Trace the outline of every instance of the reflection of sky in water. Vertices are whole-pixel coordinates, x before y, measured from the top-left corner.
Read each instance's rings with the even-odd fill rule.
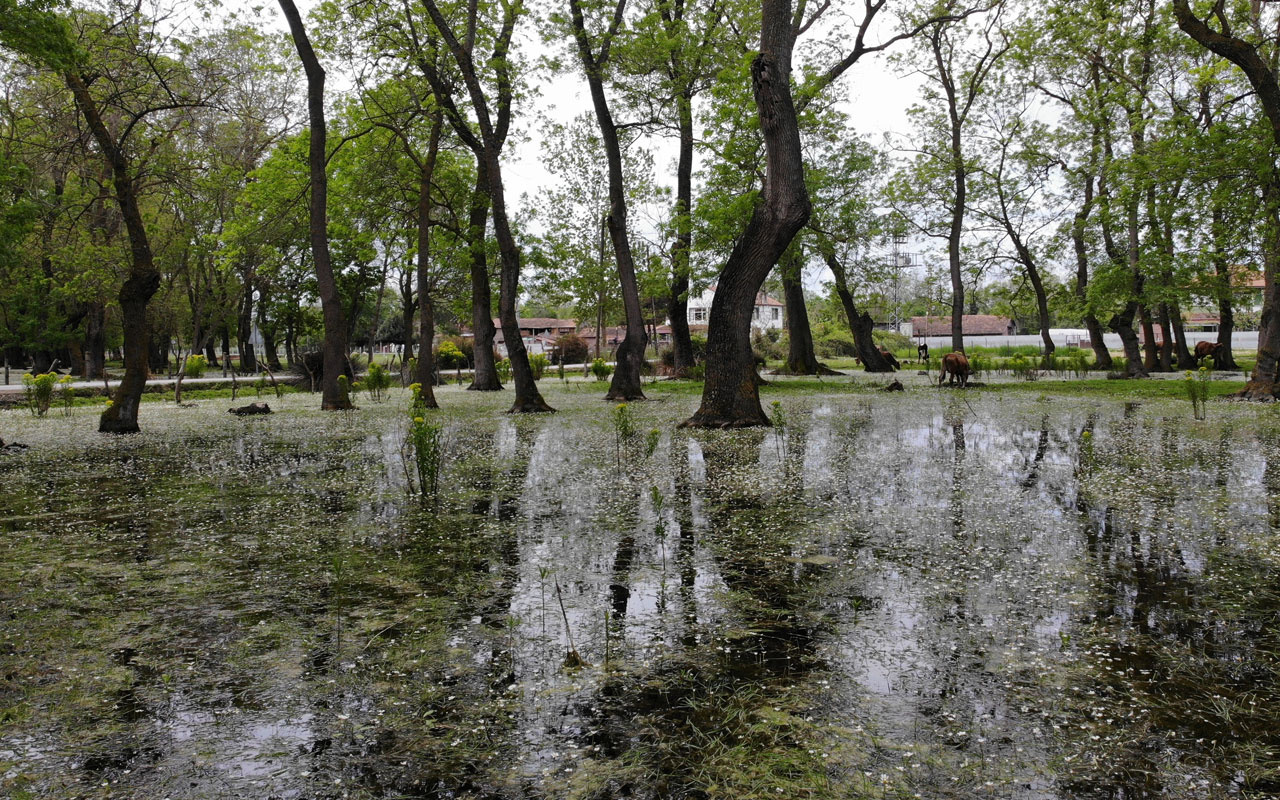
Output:
[[[860,748],[873,735],[867,771],[885,770],[883,751],[930,751],[929,762],[900,776],[917,790],[954,784],[996,797],[1056,797],[1049,765],[1058,753],[1039,680],[1071,666],[1073,634],[1098,615],[1150,626],[1162,621],[1151,601],[1150,576],[1201,575],[1226,531],[1265,527],[1278,452],[1240,425],[1218,443],[1187,438],[1157,414],[1122,420],[1119,406],[921,393],[891,397],[856,395],[784,401],[786,430],[694,433],[672,430],[681,408],[636,404],[639,431],[664,430],[651,458],[636,444],[620,455],[606,414],[479,418],[446,424],[445,507],[426,515],[404,496],[402,421],[336,423],[328,433],[345,444],[319,448],[275,420],[243,434],[207,434],[183,450],[153,437],[133,440],[129,457],[94,444],[40,473],[16,473],[4,529],[18,539],[39,538],[48,517],[39,498],[62,497],[69,521],[61,537],[44,545],[81,577],[84,592],[116,592],[130,576],[151,582],[127,587],[137,611],[181,619],[184,641],[152,640],[143,625],[111,632],[137,645],[138,659],[112,667],[132,680],[123,730],[91,743],[110,779],[179,797],[234,792],[303,798],[322,785],[359,785],[374,796],[413,769],[415,736],[437,742],[480,735],[516,773],[531,781],[577,769],[595,748],[607,666],[642,677],[683,651],[714,648],[726,676],[769,662],[755,602],[791,621],[796,663],[782,674],[822,699],[814,713]],[[40,771],[83,760],[57,731],[36,725],[0,738],[0,757]],[[429,672],[379,662],[434,624],[445,631]],[[383,715],[420,702],[434,710],[418,730],[384,730]],[[80,495],[67,494],[105,455],[126,476]],[[1082,496],[1080,433],[1091,426],[1102,471]],[[438,597],[433,581],[454,579],[464,569],[475,597]],[[748,581],[757,572],[780,584],[755,596]],[[1165,465],[1155,480],[1135,478],[1151,460]],[[570,644],[590,666],[564,670]],[[92,508],[98,528],[74,521]],[[235,672],[230,690],[217,672]]]

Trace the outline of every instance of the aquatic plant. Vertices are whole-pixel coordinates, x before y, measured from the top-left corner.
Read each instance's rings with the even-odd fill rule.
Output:
[[[58,396],[64,416],[70,416],[76,392],[72,384],[74,380],[71,375],[67,375],[58,380]]]
[[[415,468],[418,482],[418,492],[424,501],[435,499],[438,494],[439,478],[442,462],[443,441],[442,437],[443,425],[433,417],[422,396],[420,384],[414,383],[411,387],[413,399],[409,410],[410,420],[409,434],[407,442],[412,449],[412,462]]]
[[[786,451],[786,435],[787,419],[780,401],[771,402],[770,421],[774,429],[775,444],[780,459],[785,459]]]
[[[1207,419],[1207,402],[1209,394],[1209,384],[1211,377],[1211,370],[1206,366],[1201,366],[1196,374],[1189,370],[1186,373],[1184,384],[1187,395],[1193,406],[1193,418],[1197,420]]]
[[[376,362],[371,362],[363,383],[364,388],[374,402],[380,402],[384,399],[387,391],[392,385],[392,375],[386,367]]]
[[[23,380],[26,403],[33,416],[43,417],[48,411],[52,402],[54,390],[59,381],[59,375],[55,372],[39,374],[23,374]]]

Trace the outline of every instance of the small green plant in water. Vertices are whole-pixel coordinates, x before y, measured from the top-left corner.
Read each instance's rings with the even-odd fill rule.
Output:
[[[373,401],[381,402],[385,399],[386,393],[392,385],[392,374],[384,365],[374,362],[369,365],[368,371],[363,382],[364,387]]]
[[[61,377],[58,382],[58,395],[62,410],[64,416],[70,416],[75,394],[75,389],[71,386],[73,379],[71,375]]]
[[[613,371],[613,367],[605,362],[603,358],[597,358],[592,361],[590,369],[596,380],[602,382],[608,379]]]
[[[337,380],[339,391],[339,399],[342,406],[346,407],[351,404],[351,384],[346,375],[339,375]]]
[[[203,377],[208,367],[208,362],[205,356],[200,354],[192,354],[185,359],[184,368],[185,377],[192,378],[199,378]]]
[[[1211,376],[1211,370],[1206,366],[1201,366],[1195,375],[1191,370],[1186,371],[1185,384],[1186,392],[1193,405],[1193,418],[1199,420],[1207,420],[1207,402],[1209,395],[1209,384]]]
[[[785,436],[787,421],[780,401],[773,401],[771,404],[770,421],[774,429],[775,440],[778,452],[780,458],[785,458],[786,452],[786,441]]]
[[[443,441],[441,424],[433,420],[422,396],[420,383],[410,384],[413,400],[409,411],[410,423],[408,442],[412,449],[412,458],[417,475],[419,492],[424,501],[435,498],[438,492],[439,475],[442,464]]]
[[[645,452],[646,458],[651,458],[660,441],[662,433],[660,429],[654,428],[649,431],[646,438],[645,447]]]
[[[613,410],[612,419],[615,435],[615,452],[617,464],[620,470],[622,460],[622,456],[625,443],[636,435],[635,422],[627,403],[619,403]]]
[[[59,382],[59,375],[54,372],[39,374],[23,374],[23,380],[26,403],[33,416],[43,417],[48,411],[51,405],[55,387]]]

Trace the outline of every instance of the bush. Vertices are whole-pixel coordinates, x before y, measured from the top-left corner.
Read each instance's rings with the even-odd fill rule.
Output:
[[[185,377],[194,378],[199,378],[203,377],[208,367],[208,362],[205,356],[200,354],[193,354],[188,356],[185,362],[184,369]]]
[[[43,417],[51,406],[54,388],[59,382],[59,375],[54,372],[39,374],[23,374],[24,389],[27,405],[33,415]]]
[[[528,359],[533,378],[536,382],[542,378],[546,367],[550,365],[550,360],[547,355],[540,353],[530,355]]]
[[[554,362],[558,364],[573,363],[586,363],[589,352],[589,345],[584,339],[575,333],[566,333],[557,338],[555,342],[555,350],[553,354]]]
[[[751,340],[752,350],[758,361],[780,360],[786,356],[786,348],[780,343],[781,335],[779,331],[771,329],[766,331],[753,330]]]
[[[857,352],[852,333],[846,330],[833,330],[814,342],[815,354],[822,358],[857,357]]]
[[[376,362],[370,364],[368,371],[363,384],[371,399],[378,403],[384,399],[386,390],[390,388],[392,381],[392,376],[389,370]]]
[[[590,369],[597,381],[604,381],[608,379],[613,371],[613,367],[605,362],[602,358],[597,358],[592,361]]]
[[[511,380],[512,370],[511,362],[504,358],[495,361],[495,370],[497,373],[500,381],[505,382]]]
[[[444,340],[435,352],[435,361],[438,368],[443,369],[457,369],[467,365],[468,359],[458,344],[451,340]]]

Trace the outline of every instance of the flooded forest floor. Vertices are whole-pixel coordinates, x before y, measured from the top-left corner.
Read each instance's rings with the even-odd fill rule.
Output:
[[[233,418],[228,400],[143,405],[139,436],[99,436],[93,408],[36,419],[14,410],[0,413],[0,432],[31,447],[0,454],[0,797],[28,798],[1280,798],[1280,409],[1214,400],[1198,422],[1188,401],[987,389],[959,392],[916,386],[892,395],[842,380],[765,387],[781,427],[738,431],[678,430],[699,396],[659,383],[627,410],[628,437],[600,384],[542,382],[556,415],[507,416],[511,395],[439,388],[442,460],[435,497],[410,492],[408,393],[346,413],[319,412],[318,396],[286,395],[269,418]]]

